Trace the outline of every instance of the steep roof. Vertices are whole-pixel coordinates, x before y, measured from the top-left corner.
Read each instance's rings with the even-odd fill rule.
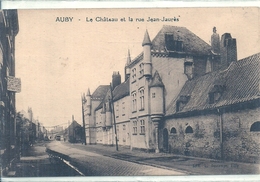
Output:
[[[157,70],[156,70],[153,77],[151,83],[150,81],[149,87],[164,87],[164,85],[160,76]]]
[[[129,79],[130,81],[129,77],[127,80],[116,87],[113,91],[113,101],[119,100],[120,99],[124,97],[129,95],[130,91],[129,84]]]
[[[72,128],[81,127],[81,126],[78,122],[74,120],[75,121],[71,121],[73,122],[69,125],[69,128]]]
[[[95,111],[96,111],[102,108],[104,103],[106,103],[107,102],[110,97],[111,99],[111,93],[110,89],[108,90],[107,91],[104,97],[100,103],[95,109]]]
[[[167,50],[166,47],[165,38],[165,34],[173,34],[174,40],[178,40],[183,42],[183,52],[181,53],[185,53],[191,55],[211,55],[211,46],[204,41],[185,27],[181,27],[166,25],[165,24],[152,41],[151,52],[153,56],[168,56],[171,51]],[[138,62],[142,59],[143,59],[143,52],[141,52],[137,57],[133,59],[130,65],[134,64]],[[148,42],[150,41],[146,38],[148,34],[146,30],[146,32],[144,38],[144,42]]]
[[[202,55],[206,55],[211,54],[211,48],[209,44],[208,44],[192,32],[185,27],[180,27],[174,26],[164,25],[162,29],[161,29],[153,40],[152,43],[152,52],[167,52],[166,48],[165,39],[165,35],[166,33],[171,34],[173,34],[175,40],[183,41],[183,52],[190,53],[188,54]]]
[[[152,44],[147,30],[146,30],[143,41],[142,46],[147,45],[151,45]]]
[[[183,113],[191,111],[200,111],[208,109],[212,109],[231,105],[245,102],[260,98],[260,92],[259,88],[260,78],[260,53],[248,57],[232,63],[226,70],[220,70],[213,72],[207,74],[192,80],[187,81],[176,99],[172,101],[166,109],[166,116],[173,115],[179,113]],[[208,95],[213,89],[214,85],[224,85],[225,87],[221,96],[218,101],[213,102],[215,103],[210,104]],[[180,111],[176,112],[176,101],[182,96],[190,96],[189,100],[184,107]]]
[[[101,85],[93,92],[92,97],[92,99],[103,99],[105,96],[110,87],[109,85]]]
[[[124,97],[129,95],[130,94],[129,81],[131,79],[127,79],[126,81],[115,87],[115,89],[113,91],[113,101],[116,101]],[[111,97],[111,95],[110,90],[108,90],[105,96],[102,101],[95,110],[96,111],[102,108],[103,107],[103,103],[107,102],[109,97]]]

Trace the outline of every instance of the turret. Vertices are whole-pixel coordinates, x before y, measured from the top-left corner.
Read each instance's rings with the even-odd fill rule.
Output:
[[[156,71],[154,75],[152,80],[149,85],[150,89],[150,101],[151,115],[151,119],[154,121],[160,121],[164,114],[164,85],[162,81],[158,72]]]
[[[125,70],[125,82],[130,76],[131,72],[129,67],[128,67],[131,62],[130,52],[128,49],[127,63],[126,61]]]
[[[142,42],[143,50],[143,56],[144,72],[144,76],[148,77],[152,76],[152,70],[151,53],[151,47],[152,45],[147,29],[144,36],[143,44]]]
[[[106,126],[106,107],[104,102],[103,104],[101,112],[101,116],[102,126],[104,129]]]
[[[87,115],[91,115],[91,99],[90,90],[88,89],[86,97],[86,113]]]
[[[106,104],[106,115],[105,113],[106,117],[106,125],[107,127],[112,126],[112,114],[111,105],[110,98]]]

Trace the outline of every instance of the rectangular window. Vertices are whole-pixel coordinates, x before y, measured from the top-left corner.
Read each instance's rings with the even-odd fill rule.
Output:
[[[122,116],[125,116],[125,102],[122,102]]]
[[[126,130],[126,125],[124,123],[123,128],[123,130]]]
[[[133,135],[137,135],[137,121],[135,119],[133,122]]]
[[[142,118],[142,120],[140,120],[140,134],[145,134],[145,122]]]
[[[152,93],[152,98],[155,98],[155,93]]]
[[[142,62],[139,66],[139,76],[142,77],[144,73],[144,67]]]
[[[132,95],[132,112],[136,112],[137,108],[136,94],[136,92],[133,92]]]
[[[144,89],[143,88],[139,90],[140,100],[140,110],[144,110]]]
[[[136,81],[136,68],[133,68],[132,71],[132,82]]]
[[[165,45],[166,49],[170,51],[174,51],[175,49],[174,37],[173,34],[167,33],[165,35]]]

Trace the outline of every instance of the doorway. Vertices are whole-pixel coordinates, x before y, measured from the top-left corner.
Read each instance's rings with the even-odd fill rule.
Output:
[[[164,152],[168,152],[168,132],[167,128],[164,128],[163,131],[163,148]]]

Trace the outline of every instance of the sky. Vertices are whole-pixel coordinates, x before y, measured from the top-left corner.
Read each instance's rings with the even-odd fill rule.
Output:
[[[206,42],[210,44],[210,37],[212,33],[212,27],[217,26],[217,33],[222,34],[227,32],[231,33],[232,37],[237,39],[237,44],[238,60],[259,52],[260,48],[260,29],[259,10],[256,8],[176,8],[152,9],[148,8],[138,9],[124,9],[73,9],[31,10],[18,10],[19,32],[16,38],[16,51],[15,55],[16,63],[16,77],[21,78],[22,84],[21,92],[16,94],[16,108],[18,112],[22,110],[27,111],[28,107],[32,108],[34,114],[34,118],[48,128],[58,125],[67,126],[68,122],[71,122],[73,114],[76,121],[82,125],[81,101],[81,96],[89,87],[91,94],[100,85],[107,85],[111,82],[113,71],[119,71],[124,81],[124,67],[126,63],[128,48],[132,59],[142,52],[142,43],[144,34],[147,29],[152,40],[163,26],[163,25],[184,26]],[[170,18],[176,17],[180,21],[170,22],[147,22],[148,17],[157,18],[165,17]],[[118,22],[96,22],[95,17],[118,18]],[[66,22],[57,21],[57,17],[73,17],[72,21]],[[93,18],[93,22],[86,22],[86,17]],[[137,22],[135,18],[143,18],[144,22]],[[128,17],[133,18],[133,22],[128,22]],[[127,21],[119,21],[124,17]]]

